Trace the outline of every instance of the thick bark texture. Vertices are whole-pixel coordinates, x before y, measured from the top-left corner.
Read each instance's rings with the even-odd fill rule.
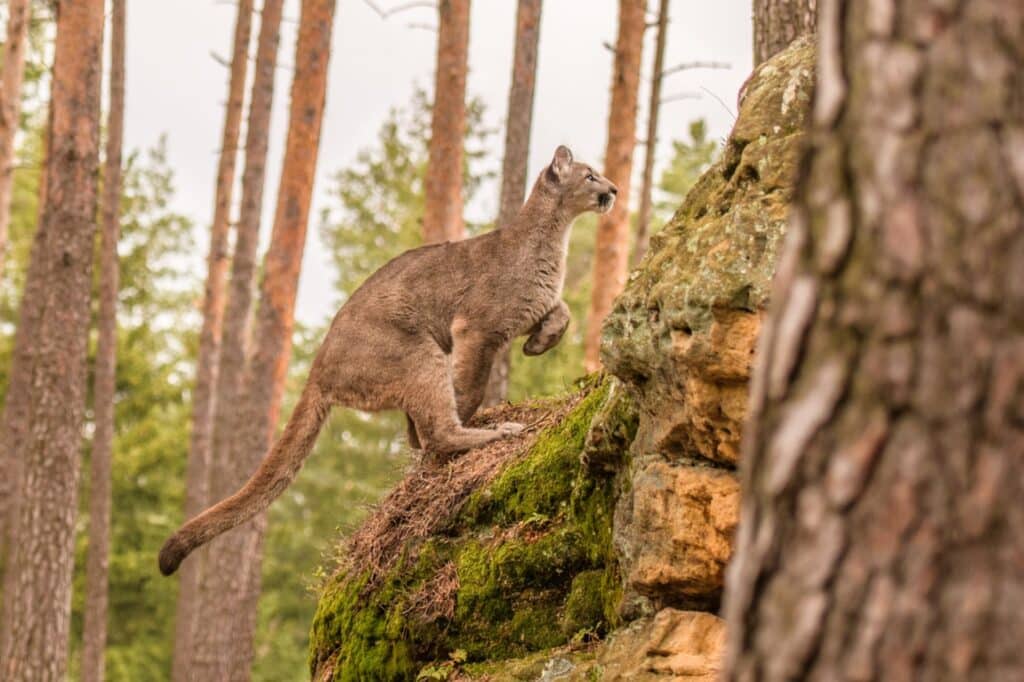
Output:
[[[29,0],[9,0],[8,17],[2,72],[0,76],[0,274],[4,269],[10,219],[15,148],[15,139],[18,131],[21,108],[21,93],[31,9]]]
[[[819,72],[811,138],[757,360],[742,465],[742,508],[736,554],[730,568],[726,599],[730,680],[1024,680],[1024,570],[1024,220],[1024,4],[1011,1],[970,0],[945,6],[827,0],[821,7]]]
[[[189,455],[186,468],[185,517],[191,519],[209,505],[209,468],[213,438],[213,423],[221,337],[226,296],[225,285],[228,262],[228,238],[231,206],[235,180],[240,126],[243,111],[254,0],[239,0],[233,42],[233,50],[215,192],[214,216],[212,221],[203,307],[203,322],[200,334],[192,412],[192,426]],[[201,571],[205,554],[204,548],[193,560],[184,564],[180,572],[172,672],[173,682],[188,682],[196,618],[199,610]]]
[[[326,90],[330,45],[335,4],[333,0],[303,0],[295,60],[296,68],[291,93],[290,118],[273,230],[265,261],[253,337],[255,343],[243,383],[245,389],[235,406],[239,416],[230,451],[234,467],[231,493],[243,484],[264,455],[278,419],[291,347],[295,302],[313,189]],[[223,574],[215,576],[225,588],[217,597],[217,610],[211,614],[211,635],[218,644],[200,643],[200,651],[209,651],[211,656],[204,655],[201,679],[247,680],[251,666],[265,517],[261,516],[221,537],[216,543],[232,546],[237,563],[222,568]]]
[[[428,165],[425,183],[425,201],[423,221],[425,243],[462,239],[464,234],[462,182],[463,149],[466,120],[466,88],[470,11],[470,0],[440,0],[438,4],[439,14],[439,26],[434,98]]]
[[[251,95],[245,147],[246,157],[236,242],[218,366],[213,445],[209,475],[211,502],[219,500],[234,492],[249,475],[248,458],[240,456],[235,447],[240,425],[239,405],[244,401],[243,387],[265,179],[269,132],[283,4],[283,0],[266,0],[263,5],[256,63]],[[219,675],[244,663],[244,675],[248,675],[248,662],[251,658],[251,635],[247,643],[238,623],[245,619],[244,607],[235,595],[244,590],[245,578],[239,570],[247,553],[243,535],[237,530],[214,542],[202,556],[201,602],[195,628],[192,676],[199,679],[221,679]]]
[[[32,249],[19,311],[3,413],[0,419],[0,555],[4,554],[14,522],[16,504],[19,498],[18,490],[23,464],[22,450],[29,426],[31,381],[36,348],[33,340],[38,334],[38,326],[42,316],[44,302],[46,254],[40,249]],[[46,206],[47,173],[43,172],[40,177],[38,189],[37,227],[34,242],[45,242],[43,217]],[[53,104],[52,97],[49,104],[42,163],[43,168],[48,167],[53,123]]]
[[[117,303],[119,287],[118,243],[120,230],[120,217],[122,146],[124,124],[125,44],[125,0],[113,0],[111,18],[111,55],[108,114],[103,183],[98,325],[98,339],[95,364],[93,397],[94,431],[91,456],[89,535],[81,676],[82,682],[102,682],[104,678],[104,656],[107,637],[108,588],[108,562],[110,541],[111,489],[111,466],[114,432],[114,404],[116,380]]]
[[[633,154],[635,146],[639,87],[645,18],[645,2],[641,0],[620,0],[618,37],[616,43],[604,175],[618,186],[618,195],[613,209],[600,217],[597,231],[593,269],[591,301],[588,314],[584,347],[586,371],[594,371],[600,367],[599,350],[602,323],[611,309],[613,300],[623,288],[628,270],[629,246],[629,207]]]
[[[86,355],[90,309],[89,303],[96,215],[103,18],[103,0],[62,3],[58,11],[52,90],[51,144],[47,166],[47,196],[40,229],[32,249],[41,255],[31,276],[41,277],[44,283],[26,282],[26,292],[43,296],[35,335],[18,339],[33,345],[27,427],[18,457],[23,459],[4,580],[3,616],[0,620],[0,677],[11,682],[64,680],[67,666],[75,524],[86,376]]]
[[[499,213],[497,223],[499,228],[509,223],[515,216],[524,202],[526,191],[528,158],[531,134],[542,6],[542,0],[519,0],[517,14],[513,68],[509,96]],[[498,357],[493,365],[484,401],[485,406],[495,405],[505,400],[508,388],[509,357],[507,348]]]
[[[652,207],[653,175],[656,150],[664,66],[664,56],[666,48],[669,0],[660,0],[650,96],[649,100],[647,133],[645,143],[645,160],[641,184],[640,202],[637,217],[636,243],[633,254],[633,264],[638,264],[647,251],[650,236],[649,231]]]
[[[799,36],[815,31],[817,20],[817,6],[821,0],[753,0],[754,67],[758,65],[783,49]]]

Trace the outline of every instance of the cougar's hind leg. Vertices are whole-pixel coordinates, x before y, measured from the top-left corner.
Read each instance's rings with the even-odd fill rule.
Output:
[[[449,359],[436,345],[426,342],[409,354],[410,364],[402,408],[415,424],[418,437],[424,449],[441,454],[452,454],[468,450],[517,433],[522,428],[518,425],[495,429],[481,429],[465,428],[458,417]]]

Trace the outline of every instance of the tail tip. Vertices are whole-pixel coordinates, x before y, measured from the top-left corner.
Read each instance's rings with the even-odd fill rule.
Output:
[[[162,575],[169,576],[176,572],[181,563],[189,553],[188,549],[185,544],[181,541],[176,533],[163,546],[159,554],[159,568]]]

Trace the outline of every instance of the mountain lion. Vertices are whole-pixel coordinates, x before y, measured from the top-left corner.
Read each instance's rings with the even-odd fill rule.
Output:
[[[569,310],[561,298],[571,222],[584,211],[608,212],[615,200],[618,188],[588,165],[575,162],[569,149],[561,145],[534,185],[529,198],[511,224],[467,240],[424,246],[399,255],[368,278],[340,308],[313,362],[305,388],[283,432],[247,483],[237,492],[188,522],[165,543],[159,555],[160,572],[170,576],[191,551],[265,510],[291,483],[312,447],[330,408],[337,405],[370,411],[397,409],[406,412],[410,444],[444,455],[461,452],[522,431],[522,424],[504,423],[491,430],[463,426],[481,405],[494,357],[513,337],[529,334],[523,350],[528,356],[544,353],[559,342],[569,322]]]

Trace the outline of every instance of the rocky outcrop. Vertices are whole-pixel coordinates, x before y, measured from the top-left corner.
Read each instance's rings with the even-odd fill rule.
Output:
[[[663,607],[712,608],[717,604],[738,514],[738,485],[733,471],[737,463],[753,354],[786,221],[805,118],[813,84],[813,43],[805,39],[760,67],[750,78],[741,99],[739,115],[720,160],[702,176],[666,227],[654,239],[648,256],[630,278],[603,330],[602,360],[635,394],[639,411],[638,433],[631,447],[631,487],[619,500],[616,512],[615,539],[626,584],[623,614],[631,618]]]
[[[592,680],[715,680],[724,642],[723,623],[716,615],[738,519],[739,487],[735,473],[753,354],[782,236],[813,78],[813,45],[804,39],[757,68],[742,93],[738,119],[719,162],[703,175],[630,279],[604,329],[602,358],[612,377],[596,376],[562,399],[505,408],[485,414],[483,421],[517,420],[531,425],[523,435],[471,452],[444,467],[418,465],[342,548],[343,558],[323,584],[311,642],[311,669],[316,680],[383,679]]]

